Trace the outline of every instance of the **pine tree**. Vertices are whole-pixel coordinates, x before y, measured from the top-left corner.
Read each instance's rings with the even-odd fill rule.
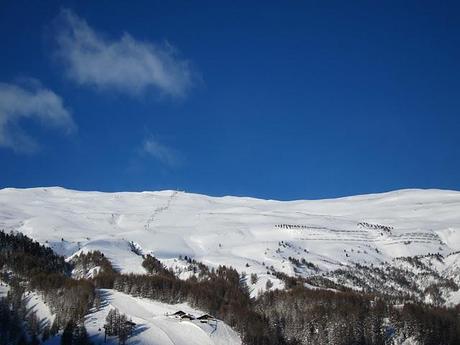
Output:
[[[101,299],[99,294],[98,293],[95,297],[94,302],[94,307],[95,307],[97,311],[99,311],[101,307]]]
[[[118,331],[119,343],[122,345],[124,345],[128,337],[127,320],[127,318],[125,314],[121,314],[119,317],[118,324]]]
[[[266,283],[266,290],[270,290],[273,286],[273,284],[271,280],[269,278]]]
[[[22,334],[19,339],[17,343],[17,345],[28,345],[27,339],[26,338],[24,334]]]
[[[86,345],[90,344],[90,343],[87,331],[84,325],[84,323],[80,323],[77,327],[75,327],[73,335],[73,345]]]
[[[106,335],[107,335],[111,336],[113,333],[114,322],[113,317],[114,310],[112,308],[107,315],[106,317],[106,321],[104,325],[104,327]]]
[[[35,334],[34,333],[31,337],[29,344],[30,345],[39,345],[40,343],[40,342],[37,335]]]
[[[50,329],[50,334],[51,336],[55,336],[59,331],[59,325],[56,318],[55,318]]]
[[[32,337],[38,335],[40,331],[40,323],[38,318],[35,312],[31,312],[27,317],[26,322],[27,320],[27,326],[29,333]]]
[[[73,335],[75,327],[75,325],[73,321],[69,321],[64,329],[61,339],[61,345],[72,345],[73,343]]]
[[[50,335],[50,328],[48,324],[43,328],[42,335],[41,339],[43,343],[44,342],[49,339]]]

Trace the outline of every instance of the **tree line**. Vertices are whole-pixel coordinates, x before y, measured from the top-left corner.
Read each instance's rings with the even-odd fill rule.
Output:
[[[20,317],[16,319],[12,319],[6,323],[7,333],[12,332],[16,334],[14,330],[24,321],[29,325],[27,331],[28,337],[20,338],[27,342],[37,343],[40,333],[43,339],[56,334],[61,330],[72,330],[72,338],[63,337],[63,341],[73,338],[72,342],[66,342],[65,345],[80,344],[84,336],[73,333],[83,334],[83,319],[93,305],[95,294],[94,282],[86,279],[72,279],[70,275],[72,267],[63,257],[55,254],[51,249],[36,242],[21,233],[6,233],[0,230],[0,269],[3,273],[2,278],[10,287],[8,298],[2,299],[3,311],[1,317],[7,318],[5,313],[9,312]],[[26,290],[39,292],[55,317],[53,324],[49,327],[40,328],[35,316],[24,313],[24,294]]]
[[[215,269],[202,269],[199,274],[185,280],[179,279],[158,260],[152,256],[144,256],[143,266],[147,274],[121,274],[114,269],[107,258],[100,252],[81,254],[68,263],[47,248],[42,248],[23,235],[4,234],[0,232],[0,267],[5,271],[19,272],[13,276],[6,274],[4,278],[13,286],[9,299],[0,303],[0,323],[1,339],[15,339],[14,343],[31,341],[40,337],[31,338],[36,321],[33,316],[29,317],[28,338],[24,338],[17,326],[17,320],[26,320],[20,300],[25,288],[40,291],[56,316],[56,320],[46,333],[51,335],[64,329],[62,340],[65,345],[86,344],[87,334],[81,321],[91,306],[101,304],[95,292],[95,288],[110,288],[135,296],[153,299],[172,304],[186,302],[224,321],[239,332],[245,345],[294,345],[298,344],[365,345],[396,344],[412,337],[422,345],[460,345],[460,329],[459,308],[444,308],[406,302],[401,306],[395,306],[395,301],[382,294],[374,293],[358,293],[347,289],[330,291],[323,289],[312,290],[305,287],[305,281],[275,272],[275,276],[285,281],[286,289],[266,292],[255,299],[251,297],[244,278],[232,267],[221,266]],[[120,343],[124,343],[132,331],[126,317],[113,310],[106,320],[107,334],[119,337]],[[101,268],[90,279],[72,279],[69,275],[70,269],[78,266],[82,273],[89,272],[95,267]],[[12,262],[9,256],[12,247],[17,249],[16,262]],[[42,267],[25,263],[35,260],[44,263]],[[328,280],[332,288],[339,286]],[[50,259],[47,265],[45,258]]]

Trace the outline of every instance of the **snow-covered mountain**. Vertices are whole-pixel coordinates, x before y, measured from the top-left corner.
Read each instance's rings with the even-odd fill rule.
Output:
[[[424,279],[415,279],[422,290],[445,278],[460,284],[460,192],[440,190],[403,190],[386,193],[313,201],[278,201],[239,197],[214,197],[175,191],[123,193],[83,192],[54,187],[53,188],[7,189],[0,190],[0,229],[21,232],[42,243],[46,243],[59,254],[70,257],[82,251],[101,250],[121,272],[144,272],[141,254],[152,254],[183,278],[192,274],[184,257],[192,258],[209,266],[227,265],[247,274],[257,274],[257,282],[247,281],[254,294],[264,289],[269,278],[275,287],[283,287],[283,281],[274,277],[273,273],[281,272],[289,276],[310,277],[327,277],[331,281],[362,290],[368,284],[382,284],[377,280],[369,280],[373,273],[346,275],[339,273],[355,271],[358,263],[367,269],[391,267],[394,276],[408,270]],[[449,302],[458,303],[460,295],[452,289],[444,296]],[[391,286],[402,291],[405,287]],[[405,257],[416,257],[415,262]]]

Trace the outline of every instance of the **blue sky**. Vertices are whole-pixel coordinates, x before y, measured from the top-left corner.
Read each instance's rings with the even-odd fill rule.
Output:
[[[362,2],[285,1],[269,2],[111,1],[32,2],[2,1],[0,10],[0,187],[60,186],[82,190],[129,191],[175,189],[214,195],[242,195],[277,199],[322,198],[385,191],[403,188],[427,188],[460,189],[460,8],[457,2],[408,1]]]

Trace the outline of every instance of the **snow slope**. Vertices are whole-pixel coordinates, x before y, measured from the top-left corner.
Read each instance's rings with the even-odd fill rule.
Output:
[[[99,310],[93,310],[86,316],[85,325],[91,340],[95,344],[104,344],[104,325],[110,309],[118,309],[121,314],[125,314],[128,319],[136,323],[132,336],[128,339],[127,344],[175,345],[241,345],[241,338],[231,327],[219,320],[213,320],[203,323],[198,320],[184,321],[171,315],[180,310],[195,317],[199,317],[205,313],[184,303],[173,305],[131,296],[111,289],[102,289],[97,291],[101,299],[101,306]],[[41,297],[37,292],[27,291],[24,296],[27,314],[35,313],[39,321],[41,335],[45,326],[50,327],[55,317]],[[0,280],[0,297],[6,297],[9,289],[8,285]],[[51,345],[60,344],[61,333],[47,340],[44,344]],[[118,344],[118,337],[107,337],[107,344]]]
[[[103,326],[107,315],[110,309],[116,308],[123,314],[136,323],[133,335],[126,343],[133,344],[172,345],[241,345],[241,340],[239,335],[223,322],[219,320],[202,323],[196,320],[184,321],[169,315],[181,310],[197,317],[202,316],[203,312],[192,308],[185,304],[171,305],[151,300],[133,297],[113,290],[105,289],[99,291],[102,297],[102,308],[88,315],[85,325],[94,343],[102,343],[104,339],[104,333]],[[118,343],[117,337],[108,337],[110,343]]]
[[[40,328],[42,331],[45,326],[51,327],[52,324],[55,318],[55,316],[50,310],[47,304],[43,300],[40,294],[36,292],[29,292],[31,291],[25,293],[25,300],[26,306],[28,313],[35,313],[40,323]]]
[[[43,300],[40,294],[36,292],[31,291],[27,291],[24,296],[24,300],[26,311],[26,317],[32,314],[36,314],[39,324],[40,334],[46,326],[50,328],[55,318],[55,316],[50,310],[47,304]],[[0,298],[7,297],[8,292],[11,288],[6,283],[0,280]]]
[[[19,231],[51,247],[60,254],[69,257],[81,251],[100,250],[123,272],[143,272],[141,254],[152,253],[167,265],[186,271],[187,264],[178,257],[189,256],[210,266],[230,265],[247,274],[258,273],[258,282],[253,285],[248,282],[254,292],[264,289],[267,279],[271,279],[277,288],[283,285],[267,272],[269,267],[287,274],[308,276],[318,271],[329,271],[356,263],[377,264],[397,257],[439,253],[445,256],[460,249],[460,192],[441,190],[403,190],[385,193],[315,201],[292,201],[286,202],[239,197],[216,197],[173,191],[121,193],[83,192],[54,187],[53,188],[7,189],[0,190],[0,229]],[[438,270],[458,274],[458,255],[454,255]],[[295,266],[290,258],[306,261],[308,265]],[[185,278],[188,272],[181,272]]]

